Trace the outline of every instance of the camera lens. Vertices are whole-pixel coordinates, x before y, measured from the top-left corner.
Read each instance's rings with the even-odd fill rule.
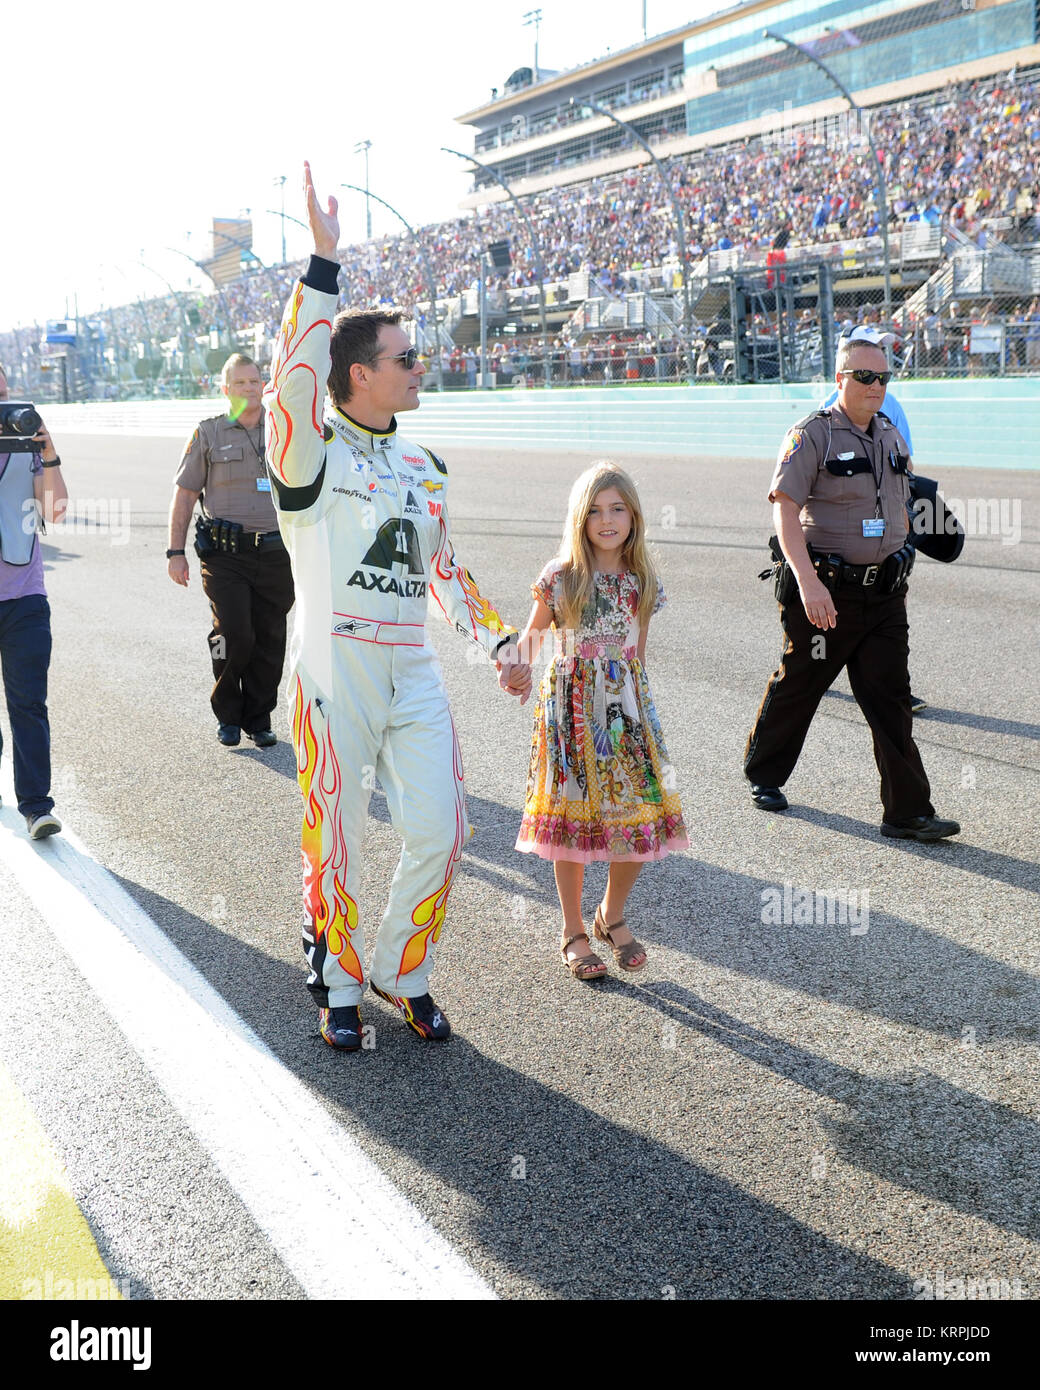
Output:
[[[0,405],[0,433],[12,435],[31,436],[37,433],[43,420],[31,405],[18,405],[4,406]]]

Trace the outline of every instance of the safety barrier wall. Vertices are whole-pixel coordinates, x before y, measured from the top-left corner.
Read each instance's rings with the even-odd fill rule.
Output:
[[[678,455],[773,459],[786,428],[816,407],[828,389],[819,383],[787,385],[509,389],[445,395],[424,394],[420,411],[401,423],[411,438],[435,446],[478,447],[626,455]],[[1040,469],[1040,378],[900,382],[895,389],[912,427],[915,459],[922,469],[961,465]],[[186,438],[199,419],[220,412],[224,398],[206,400],[48,405],[45,416],[52,432]]]

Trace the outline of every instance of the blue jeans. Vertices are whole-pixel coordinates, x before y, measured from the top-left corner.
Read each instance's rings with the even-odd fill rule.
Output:
[[[50,735],[46,704],[48,671],[51,652],[50,609],[45,595],[37,594],[0,602],[0,662],[13,744],[13,770],[18,809],[23,815],[47,814],[55,804],[50,796]],[[0,735],[0,754],[4,746]]]

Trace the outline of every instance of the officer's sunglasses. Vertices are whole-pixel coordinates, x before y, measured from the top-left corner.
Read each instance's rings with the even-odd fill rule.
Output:
[[[891,371],[878,372],[865,369],[846,370],[842,374],[853,379],[864,386],[868,386],[878,382],[884,386],[888,385],[893,375]]]
[[[397,355],[378,357],[376,361],[387,360],[399,362],[406,370],[412,370],[418,360],[419,354],[415,347],[411,347],[404,352]]]

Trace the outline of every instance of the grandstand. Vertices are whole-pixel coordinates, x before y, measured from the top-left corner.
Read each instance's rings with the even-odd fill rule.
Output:
[[[343,303],[402,306],[432,367],[428,385],[464,388],[475,384],[483,278],[490,379],[502,383],[703,379],[806,379],[826,375],[835,326],[852,319],[881,319],[896,333],[895,366],[904,374],[1014,373],[1040,370],[1040,247],[1037,151],[1040,146],[1040,21],[1035,0],[782,0],[742,5],[564,73],[539,75],[520,68],[487,105],[458,118],[475,129],[474,156],[520,197],[538,243],[545,282],[526,226],[493,176],[478,166],[462,217],[418,230],[436,281],[433,305],[416,245],[407,237],[381,237],[341,250]],[[83,345],[60,349],[73,370],[42,372],[51,353],[36,328],[0,336],[0,355],[39,400],[58,391],[115,395],[207,390],[210,375],[233,347],[266,361],[297,264],[253,269],[206,295],[185,293],[92,313]],[[813,57],[825,63],[866,112],[852,115]],[[490,268],[486,249],[496,240],[512,243],[509,268]],[[887,203],[883,212],[868,133],[884,167]],[[801,52],[762,34],[767,28],[802,46]],[[682,209],[684,243],[681,247],[673,201]],[[662,172],[631,132],[650,144]]]

